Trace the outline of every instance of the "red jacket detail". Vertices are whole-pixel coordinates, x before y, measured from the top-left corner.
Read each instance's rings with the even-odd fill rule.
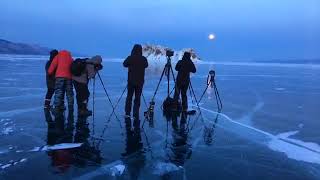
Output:
[[[63,50],[58,53],[58,54],[53,60],[48,70],[48,74],[51,75],[53,75],[55,71],[55,77],[58,78],[63,78],[72,79],[71,69],[71,65],[73,61],[71,54],[71,53],[65,50]]]

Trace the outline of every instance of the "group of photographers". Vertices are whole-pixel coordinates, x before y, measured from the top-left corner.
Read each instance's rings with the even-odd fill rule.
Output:
[[[58,51],[53,49],[50,53],[50,58],[46,65],[46,70],[47,92],[45,99],[44,108],[47,109],[51,108],[50,103],[54,93],[54,113],[58,113],[62,112],[66,109],[64,105],[64,99],[66,93],[68,104],[68,110],[73,112],[74,100],[73,87],[75,87],[77,104],[78,106],[78,116],[88,116],[92,115],[92,111],[88,110],[87,106],[90,93],[88,87],[88,83],[91,78],[94,78],[97,72],[102,69],[102,60],[101,56],[95,56],[91,58],[80,59],[80,57],[74,61],[69,51],[64,50]],[[124,67],[128,68],[127,93],[125,108],[125,114],[127,118],[131,116],[132,103],[133,95],[135,95],[133,110],[133,115],[137,120],[139,117],[140,101],[144,83],[145,70],[148,66],[148,61],[142,54],[142,45],[136,44],[133,48],[130,56],[127,57],[123,63]],[[175,68],[178,73],[175,88],[174,98],[175,104],[179,104],[179,99],[180,93],[182,98],[182,111],[187,111],[188,107],[187,98],[187,92],[190,81],[190,73],[195,73],[196,69],[191,59],[191,55],[189,52],[185,52],[182,59],[178,61]]]
[[[50,58],[46,65],[46,70],[47,92],[45,99],[44,108],[47,109],[51,108],[50,104],[53,94],[55,94],[54,99],[54,107],[53,111],[57,114],[62,112],[65,110],[64,101],[65,95],[66,93],[68,104],[68,108],[69,112],[73,112],[74,108],[74,98],[73,87],[75,87],[76,92],[76,96],[78,108],[78,116],[89,116],[93,113],[87,109],[87,106],[90,93],[88,87],[89,79],[93,78],[97,72],[102,69],[102,60],[101,56],[95,56],[91,58],[79,59],[81,58],[77,58],[74,62],[70,52],[65,50],[58,51],[53,49],[50,53]]]

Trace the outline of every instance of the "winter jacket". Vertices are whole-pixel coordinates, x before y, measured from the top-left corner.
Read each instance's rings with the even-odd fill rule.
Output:
[[[72,79],[71,69],[71,65],[73,61],[71,54],[71,53],[65,50],[63,50],[58,53],[58,54],[53,60],[49,68],[48,73],[49,75],[53,75],[55,71],[55,77],[57,78],[61,78]]]
[[[177,64],[176,65],[175,70],[178,71],[177,80],[177,84],[180,85],[185,85],[189,84],[190,80],[190,72],[195,73],[196,71],[196,69],[194,64],[191,59],[182,59],[184,60],[179,60]]]
[[[133,85],[141,86],[144,84],[145,68],[149,67],[148,66],[148,62],[147,60],[144,56],[136,55],[131,55],[130,57],[129,55],[123,63],[123,66],[128,68],[128,83],[132,84]]]
[[[80,83],[87,84],[89,79],[94,78],[97,72],[95,65],[101,64],[102,63],[102,59],[101,56],[95,56],[88,60],[86,60],[86,67],[84,71],[80,76],[72,76],[72,79],[77,82]]]

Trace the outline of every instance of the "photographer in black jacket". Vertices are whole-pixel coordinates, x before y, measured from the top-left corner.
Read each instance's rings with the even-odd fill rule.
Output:
[[[128,68],[128,74],[127,95],[125,109],[126,116],[130,116],[131,113],[132,101],[133,94],[135,94],[134,104],[133,109],[133,114],[135,118],[139,118],[140,99],[141,97],[144,82],[145,70],[148,66],[148,62],[146,58],[142,55],[142,46],[138,44],[135,44],[133,48],[130,57],[129,55],[123,63],[124,67]]]
[[[51,106],[50,107],[51,100],[55,90],[55,77],[54,75],[50,75],[48,74],[48,70],[53,60],[58,53],[58,50],[53,49],[55,50],[50,51],[50,57],[45,66],[46,76],[47,92],[45,98],[44,107],[45,109],[49,109]]]
[[[189,86],[190,80],[190,73],[195,73],[196,71],[195,65],[194,64],[191,59],[191,53],[187,52],[185,52],[183,56],[182,60],[179,60],[175,68],[178,73],[175,88],[174,99],[176,103],[174,104],[178,105],[178,102],[180,94],[181,92],[182,102],[182,109],[183,111],[187,111],[188,110],[187,91]]]

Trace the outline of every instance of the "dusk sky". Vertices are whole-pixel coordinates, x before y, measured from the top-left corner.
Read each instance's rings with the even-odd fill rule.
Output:
[[[37,44],[53,48],[66,49],[86,55],[102,54],[107,57],[124,57],[130,52],[133,43],[142,43],[157,44],[170,47],[174,49],[194,48],[204,60],[232,60],[251,59],[255,60],[280,59],[320,58],[320,0],[314,0],[193,0],[148,0],[120,0],[114,1],[96,0],[0,0],[0,38],[12,41]],[[213,42],[208,39],[209,33],[213,33],[217,36]]]

